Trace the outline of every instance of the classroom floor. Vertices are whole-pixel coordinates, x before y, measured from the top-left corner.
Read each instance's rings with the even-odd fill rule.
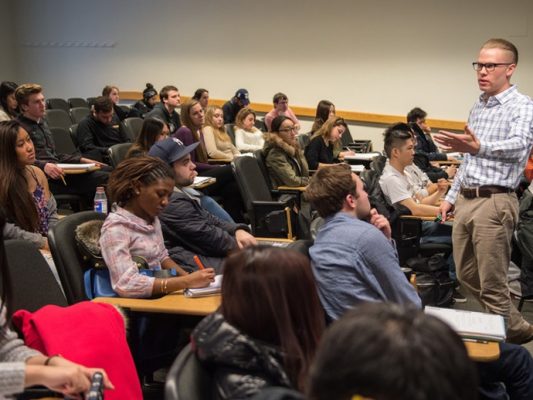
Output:
[[[455,303],[454,308],[473,311],[484,311],[481,306],[468,291],[463,288],[460,288],[460,293],[464,295],[467,299],[467,303]],[[522,315],[528,322],[533,323],[533,302],[529,302],[525,301],[522,310]],[[532,341],[523,345],[533,356],[533,341]],[[518,306],[518,300],[514,300],[515,306]]]

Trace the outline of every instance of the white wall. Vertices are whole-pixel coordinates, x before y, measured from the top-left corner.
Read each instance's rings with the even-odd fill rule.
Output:
[[[333,101],[339,109],[378,113],[404,115],[414,105],[422,106],[433,118],[464,120],[478,92],[471,64],[484,40],[493,37],[504,37],[514,42],[522,53],[514,79],[524,93],[533,95],[533,35],[533,2],[526,0],[477,0],[473,1],[455,0],[334,0],[327,2],[316,0],[301,1],[193,0],[91,0],[20,0],[16,2],[13,20],[25,22],[16,24],[16,45],[19,56],[17,63],[18,81],[37,81],[44,85],[48,96],[88,96],[98,94],[105,84],[114,83],[124,90],[142,90],[147,81],[159,88],[165,84],[176,84],[183,94],[190,95],[198,87],[207,87],[214,98],[229,98],[239,86],[248,88],[253,101],[268,102],[277,90],[287,93],[292,104],[314,107],[323,98]],[[358,127],[364,135],[368,128]]]
[[[3,18],[0,24],[0,54],[2,54],[2,60],[0,63],[0,81],[8,80],[9,81],[16,81],[16,59],[15,46],[16,40],[14,40],[13,22],[11,16],[13,15],[12,4],[9,0],[0,0],[0,14]]]

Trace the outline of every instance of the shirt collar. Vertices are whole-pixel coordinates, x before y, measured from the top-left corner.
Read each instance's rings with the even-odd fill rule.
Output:
[[[494,106],[499,104],[503,104],[512,99],[517,91],[516,85],[511,85],[508,89],[496,95],[492,96],[485,100],[484,94],[480,94],[480,101],[488,106]]]

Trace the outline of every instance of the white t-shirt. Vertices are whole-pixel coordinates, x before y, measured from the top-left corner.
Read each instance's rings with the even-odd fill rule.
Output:
[[[410,182],[413,187],[415,192],[418,196],[423,198],[429,195],[427,188],[427,186],[430,181],[429,177],[417,166],[414,164],[408,166],[404,168],[404,173],[407,177],[408,181]]]
[[[414,188],[412,184],[409,181],[406,174],[403,174],[387,163],[380,178],[379,184],[388,202],[393,205],[407,199],[412,198],[416,200]]]

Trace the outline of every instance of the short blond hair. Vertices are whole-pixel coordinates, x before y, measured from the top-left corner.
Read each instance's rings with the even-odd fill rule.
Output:
[[[32,83],[21,84],[16,90],[15,93],[15,97],[19,105],[23,104],[27,105],[29,101],[29,97],[34,94],[42,93],[43,89],[40,85]]]
[[[518,50],[514,44],[504,39],[500,38],[492,38],[487,41],[483,44],[482,48],[497,48],[508,51],[512,54],[513,58],[512,63],[517,64],[518,62]]]

